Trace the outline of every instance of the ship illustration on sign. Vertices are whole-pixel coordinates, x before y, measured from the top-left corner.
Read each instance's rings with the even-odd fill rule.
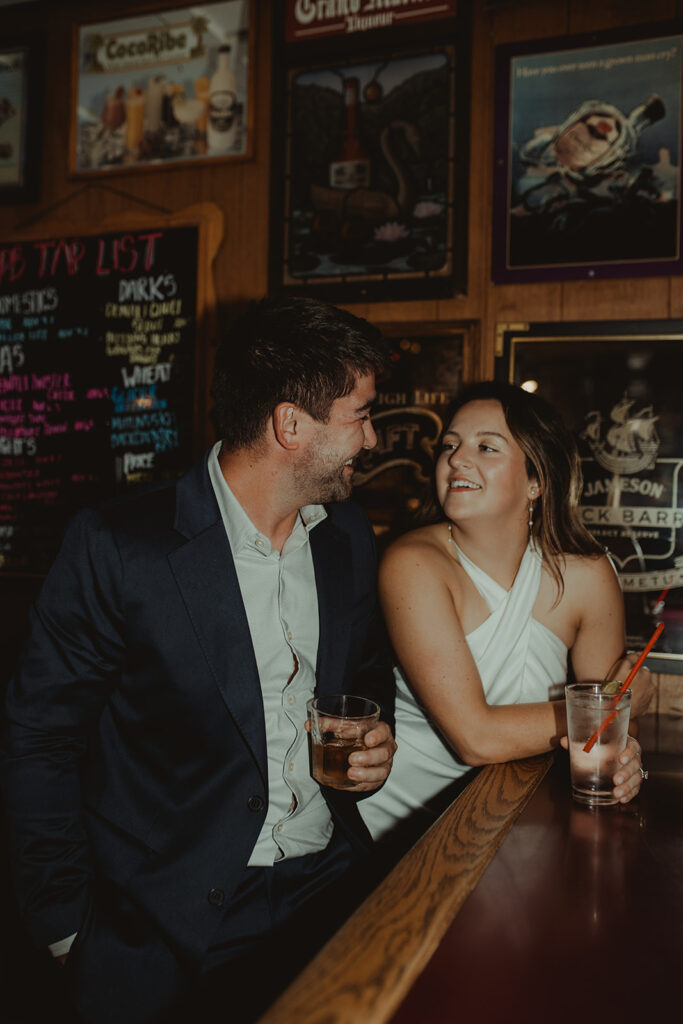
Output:
[[[587,441],[598,464],[613,473],[625,475],[655,468],[660,441],[655,426],[658,416],[654,415],[652,405],[645,407],[634,413],[630,412],[635,402],[625,394],[610,411],[611,424],[607,427],[604,439],[601,435],[604,418],[597,409],[586,414],[586,426],[579,436]]]

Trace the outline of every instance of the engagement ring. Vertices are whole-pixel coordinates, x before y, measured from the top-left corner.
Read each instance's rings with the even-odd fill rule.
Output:
[[[644,770],[641,766],[640,770],[641,778],[642,782],[648,779],[648,771]]]

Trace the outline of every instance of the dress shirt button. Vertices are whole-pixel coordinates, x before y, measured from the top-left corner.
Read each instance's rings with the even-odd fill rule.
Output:
[[[263,798],[258,795],[251,795],[248,800],[248,807],[250,811],[256,812],[262,810],[264,803]]]
[[[264,546],[264,542],[262,538],[258,536],[255,540],[255,546],[259,548],[263,548]]]
[[[293,696],[289,695],[287,698],[287,702],[289,706],[293,706],[295,702],[295,698]]]
[[[282,824],[278,824],[277,828],[277,832],[280,833],[281,833],[283,829],[283,825]]]
[[[291,642],[293,638],[292,635],[291,631],[287,631],[287,639]]]
[[[223,890],[216,888],[212,888],[208,894],[208,900],[209,904],[215,907],[221,907],[224,902],[224,894]]]
[[[295,767],[294,762],[289,762],[289,763],[288,767],[290,772],[293,772]]]

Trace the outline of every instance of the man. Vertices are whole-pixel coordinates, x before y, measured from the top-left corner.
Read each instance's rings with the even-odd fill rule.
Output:
[[[5,771],[17,890],[27,928],[35,941],[65,961],[80,1020],[96,1023],[161,1021],[199,992],[222,986],[231,1021],[246,1018],[301,964],[293,954],[307,938],[319,946],[334,919],[340,890],[332,887],[365,852],[369,841],[355,802],[386,780],[395,746],[390,731],[394,687],[375,595],[375,558],[372,532],[359,507],[348,503],[355,457],[377,442],[370,420],[375,372],[384,365],[381,337],[369,323],[311,299],[260,302],[239,320],[217,353],[212,388],[220,441],[175,485],[77,514],[33,610],[31,642],[8,692],[8,751]],[[314,693],[353,692],[379,701],[383,720],[367,737],[367,750],[350,757],[351,791],[322,790],[309,774],[306,702]],[[236,1014],[240,982],[252,977],[255,962],[262,968],[257,986]]]

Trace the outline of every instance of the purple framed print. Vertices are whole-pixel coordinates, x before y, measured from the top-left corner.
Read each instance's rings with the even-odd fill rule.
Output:
[[[628,649],[640,652],[650,637],[658,620],[666,625],[647,662],[654,671],[683,673],[683,421],[679,377],[675,370],[683,355],[683,320],[625,321],[564,322],[498,325],[496,375],[540,394],[558,408],[577,441],[582,462],[583,482],[580,509],[584,524],[611,554],[624,595]],[[668,590],[662,611],[659,600],[664,589]]]
[[[683,22],[504,45],[496,49],[494,208],[492,275],[493,283],[663,275],[682,273],[680,192]]]

